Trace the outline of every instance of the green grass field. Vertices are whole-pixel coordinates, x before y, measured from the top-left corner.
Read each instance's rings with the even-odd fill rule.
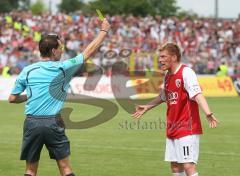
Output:
[[[128,123],[135,121],[119,106],[119,111],[116,117],[111,120],[103,124],[93,128],[82,130],[67,130],[67,134],[71,142],[71,160],[74,171],[77,175],[84,176],[170,176],[169,164],[164,162],[165,136],[165,129],[159,129],[149,130],[143,129],[127,129],[124,125],[127,119]],[[206,121],[202,114],[202,120],[204,128],[204,134],[201,138],[200,151],[200,157],[198,167],[199,174],[202,176],[235,176],[240,175],[240,98],[209,98],[208,101],[213,111],[221,122],[220,126],[216,129],[209,129]],[[0,176],[12,176],[23,175],[24,171],[25,163],[19,159],[22,135],[22,127],[24,119],[24,105],[11,105],[6,102],[0,102]],[[59,175],[55,161],[49,159],[47,150],[44,147],[41,157],[38,175],[43,176],[55,176]],[[75,108],[71,119],[78,121],[90,118],[101,110],[93,106],[70,104],[64,106]],[[165,114],[166,106],[162,105],[147,113],[140,122],[147,123],[165,118]]]

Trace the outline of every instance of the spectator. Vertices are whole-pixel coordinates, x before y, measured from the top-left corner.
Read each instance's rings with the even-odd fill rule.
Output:
[[[162,18],[158,16],[137,17],[129,16],[125,17],[116,15],[111,17],[112,25],[113,28],[109,38],[107,38],[104,44],[105,51],[95,55],[94,62],[105,68],[109,69],[113,63],[107,62],[104,55],[106,51],[111,50],[116,51],[117,56],[121,49],[126,48],[135,52],[136,60],[135,69],[144,71],[148,67],[153,65],[153,59],[151,59],[152,64],[147,61],[148,57],[142,57],[137,53],[149,53],[149,55],[157,50],[158,45],[167,41],[171,42],[176,42],[182,49],[183,53],[184,63],[192,67],[197,73],[206,74],[215,74],[215,70],[220,64],[220,59],[224,58],[230,65],[236,65],[240,56],[240,18],[236,19],[225,19],[197,18],[191,21],[189,18],[181,19],[177,19],[176,17]],[[37,61],[40,57],[38,51],[38,42],[40,34],[52,33],[56,33],[63,37],[65,44],[65,52],[62,57],[62,60],[72,57],[78,53],[95,37],[98,32],[98,17],[89,17],[79,13],[74,13],[70,15],[63,13],[59,13],[55,15],[48,13],[36,16],[29,11],[13,11],[7,14],[0,14],[0,70],[9,63],[11,74],[18,74],[22,69],[26,65]],[[6,17],[10,16],[14,22],[18,22],[22,24],[22,28],[16,29],[12,23],[7,22]],[[32,59],[25,61],[24,57]],[[116,57],[115,61],[119,60]]]

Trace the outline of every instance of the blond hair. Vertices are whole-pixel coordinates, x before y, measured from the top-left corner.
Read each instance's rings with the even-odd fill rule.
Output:
[[[174,43],[167,43],[163,45],[162,45],[159,50],[160,52],[165,50],[168,51],[169,54],[172,55],[176,55],[177,57],[177,61],[180,61],[181,59],[181,51],[178,45]]]

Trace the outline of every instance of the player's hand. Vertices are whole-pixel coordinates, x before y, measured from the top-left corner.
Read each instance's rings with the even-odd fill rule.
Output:
[[[109,30],[111,26],[109,22],[108,22],[106,18],[105,17],[101,25],[101,30],[108,31],[109,31]]]
[[[212,114],[211,116],[207,116],[207,118],[209,125],[210,128],[216,128],[219,122],[219,120]]]
[[[135,107],[135,111],[131,116],[134,118],[139,118],[150,109],[150,105],[136,105]]]

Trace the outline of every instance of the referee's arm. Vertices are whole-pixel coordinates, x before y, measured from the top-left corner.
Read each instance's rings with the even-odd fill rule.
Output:
[[[10,94],[9,98],[8,99],[9,103],[21,103],[27,101],[27,95],[14,94]]]
[[[109,22],[105,19],[104,19],[101,26],[101,30],[97,37],[89,44],[83,52],[83,54],[85,61],[89,59],[89,58],[100,46],[104,39],[107,34],[110,27],[110,26]]]
[[[26,88],[26,75],[24,69],[19,75],[16,80],[14,87],[10,95],[9,94],[8,102],[11,103],[21,103],[27,101],[27,95],[21,95],[21,94]]]

